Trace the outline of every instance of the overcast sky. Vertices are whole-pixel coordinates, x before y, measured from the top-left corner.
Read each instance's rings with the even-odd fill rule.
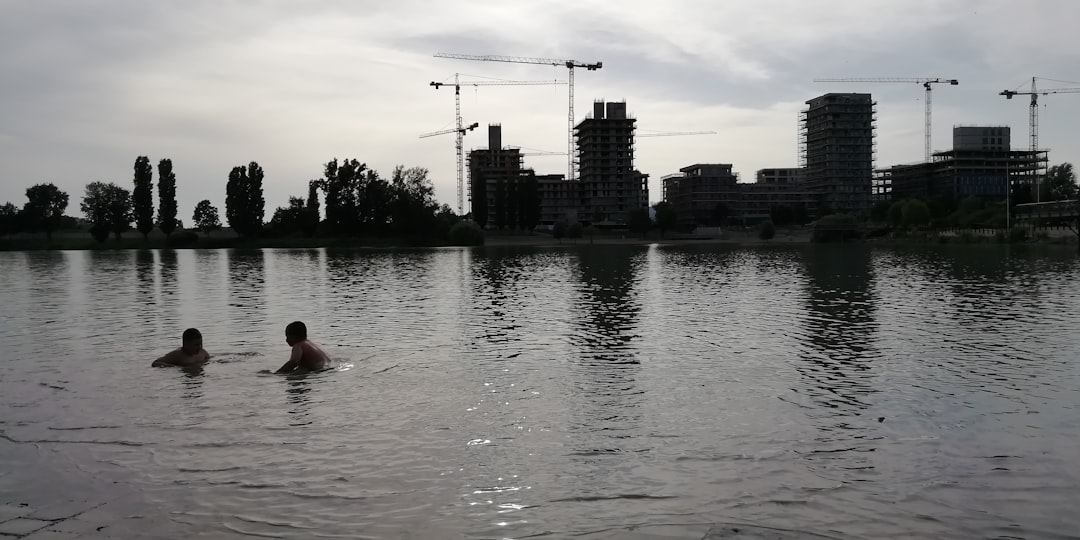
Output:
[[[877,167],[920,161],[923,154],[923,90],[916,84],[828,84],[811,82],[822,77],[938,77],[959,79],[960,86],[935,86],[933,147],[949,149],[953,124],[1011,125],[1013,147],[1027,148],[1028,99],[998,96],[1003,89],[1029,89],[1032,75],[1066,82],[1039,81],[1040,88],[1079,86],[1080,53],[1075,35],[1080,9],[1077,0],[865,0],[643,1],[631,0],[515,1],[353,0],[296,1],[0,0],[0,201],[25,202],[25,187],[52,181],[72,196],[68,214],[75,216],[87,182],[108,180],[130,188],[136,156],[174,160],[181,219],[190,224],[194,204],[205,197],[223,210],[226,178],[231,167],[257,160],[265,170],[267,217],[291,195],[306,196],[307,180],[321,176],[323,164],[333,158],[356,158],[387,176],[396,164],[429,168],[439,201],[455,205],[454,136],[418,137],[454,125],[453,89],[433,89],[428,82],[450,80],[454,74],[513,80],[566,80],[566,68],[433,58],[435,52],[564,58],[605,64],[600,71],[576,70],[576,117],[584,118],[595,99],[626,100],[641,132],[714,130],[718,134],[643,138],[637,142],[636,168],[650,175],[650,200],[661,199],[660,177],[694,163],[732,163],[745,182],[760,168],[797,165],[797,115],[806,100],[825,92],[871,92],[878,104]],[[462,117],[483,127],[465,137],[466,149],[486,146],[486,124],[502,123],[504,144],[560,153],[566,150],[567,86],[463,88]],[[1057,94],[1040,99],[1040,147],[1050,148],[1050,161],[1080,163],[1080,94]],[[566,156],[527,157],[538,173],[565,173]]]

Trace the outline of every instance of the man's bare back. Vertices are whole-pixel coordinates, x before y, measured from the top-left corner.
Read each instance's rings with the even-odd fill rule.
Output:
[[[286,326],[286,341],[292,348],[290,360],[275,372],[278,373],[289,373],[321,371],[330,367],[330,358],[321,347],[307,339],[307,328],[300,320]]]
[[[166,354],[152,363],[152,367],[159,367],[172,366],[187,367],[205,364],[209,361],[209,354],[203,348],[194,354],[190,354],[182,348],[179,348]]]

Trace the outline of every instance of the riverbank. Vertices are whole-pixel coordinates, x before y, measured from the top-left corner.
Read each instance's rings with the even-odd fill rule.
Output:
[[[0,238],[0,251],[119,250],[158,249],[254,249],[271,248],[294,249],[334,248],[351,249],[409,249],[453,246],[449,242],[426,239],[373,237],[311,237],[247,238],[223,233],[218,236],[173,235],[172,239],[159,235],[144,239],[139,235],[127,235],[101,243],[82,235],[58,235],[51,240],[32,236]],[[670,233],[662,235],[656,230],[645,236],[616,233],[604,233],[574,238],[557,239],[547,233],[498,234],[489,232],[484,241],[484,246],[495,247],[511,246],[556,247],[591,245],[700,245],[721,244],[743,246],[798,245],[812,243],[812,230],[804,228],[779,229],[773,238],[766,240],[760,238],[757,229],[739,230],[715,230],[708,234],[688,234]],[[971,244],[1027,244],[1076,246],[1076,235],[1066,229],[1037,231],[1034,235],[1010,236],[1006,232],[987,229],[970,231],[923,231],[915,232],[895,231],[887,235],[875,236],[868,235],[857,241],[880,245]]]

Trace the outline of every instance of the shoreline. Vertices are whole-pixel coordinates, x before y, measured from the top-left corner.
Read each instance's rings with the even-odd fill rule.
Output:
[[[225,249],[354,249],[387,250],[463,247],[446,242],[435,242],[418,239],[358,237],[354,238],[310,237],[258,238],[253,239],[231,236],[189,238],[183,243],[160,236],[144,240],[140,237],[124,237],[119,240],[111,239],[103,243],[84,237],[59,236],[51,241],[33,237],[0,238],[0,251],[79,251]],[[799,246],[826,244],[812,241],[812,231],[807,229],[778,230],[773,238],[766,240],[759,238],[755,228],[748,231],[724,231],[713,235],[670,234],[662,236],[656,233],[645,236],[610,234],[557,239],[546,233],[520,234],[488,234],[480,247],[535,247],[552,248],[596,245],[609,246],[645,246],[650,245],[671,246],[720,245],[744,247]],[[898,235],[866,238],[841,243],[888,247],[928,245],[1015,245],[1076,247],[1076,237],[1069,231],[1057,231],[1053,234],[1013,242],[997,240],[993,234],[960,234],[948,231],[925,231]]]

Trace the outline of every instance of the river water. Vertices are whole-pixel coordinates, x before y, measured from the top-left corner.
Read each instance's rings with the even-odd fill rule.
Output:
[[[1080,332],[1080,262],[1072,252],[981,246],[896,251],[855,246],[752,248],[654,245],[368,251],[304,250],[199,250],[0,253],[0,408],[0,502],[45,501],[61,497],[107,500],[146,522],[144,533],[170,537],[382,538],[699,537],[712,526],[840,538],[1075,538],[1080,532]],[[266,374],[288,358],[283,326],[299,319],[339,365],[331,372],[291,378]],[[214,360],[202,370],[151,369],[150,361],[178,345],[181,331],[198,326]]]

